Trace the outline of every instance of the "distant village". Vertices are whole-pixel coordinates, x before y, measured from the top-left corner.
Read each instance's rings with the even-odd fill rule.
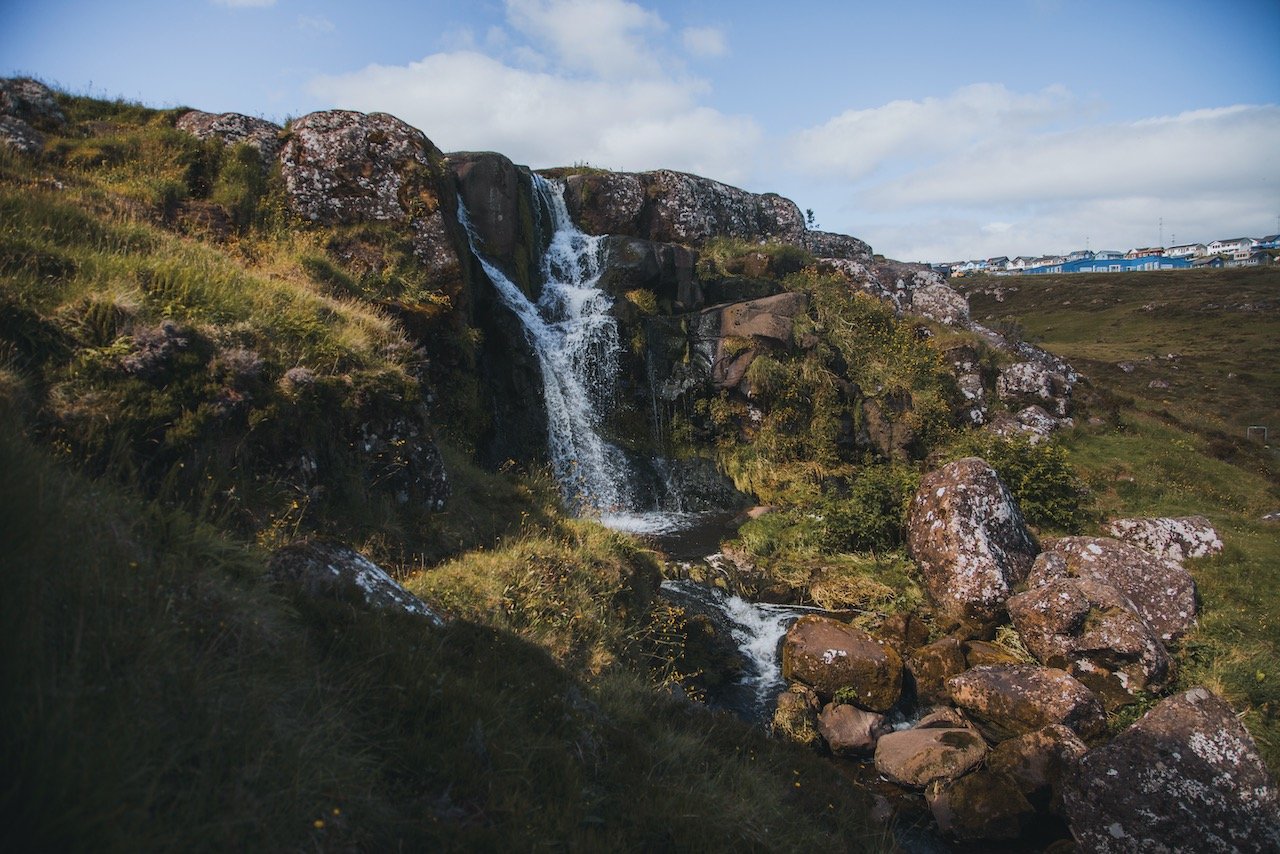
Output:
[[[953,277],[982,273],[1000,275],[1119,272],[1157,270],[1257,266],[1277,263],[1280,256],[1280,234],[1260,238],[1242,237],[1217,240],[1207,244],[1199,243],[1162,247],[1133,248],[1125,252],[1109,250],[1094,251],[1080,250],[1062,256],[1016,257],[1011,259],[1004,256],[931,265],[935,271]]]

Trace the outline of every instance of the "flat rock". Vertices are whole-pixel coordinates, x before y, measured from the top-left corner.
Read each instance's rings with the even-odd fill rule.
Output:
[[[1096,581],[1113,587],[1130,601],[1138,613],[1155,631],[1162,642],[1177,639],[1194,624],[1197,613],[1197,597],[1195,584],[1190,574],[1177,562],[1156,556],[1131,544],[1107,537],[1065,537],[1045,543],[1044,553],[1061,558],[1061,562],[1046,557],[1028,583],[1035,586],[1062,575]]]
[[[885,715],[869,711],[844,703],[826,705],[816,720],[818,731],[833,754],[840,756],[870,755],[874,750],[877,740],[892,729],[885,722]]]
[[[1045,665],[1063,669],[1094,691],[1110,710],[1133,701],[1139,692],[1156,692],[1165,686],[1173,675],[1173,663],[1159,638],[1126,597],[1110,586],[1087,578],[1061,578],[1008,599],[1007,607],[1012,621],[1027,648]]]
[[[399,611],[421,617],[437,627],[444,625],[444,619],[427,604],[401,586],[383,569],[350,547],[337,543],[316,540],[292,544],[276,550],[269,561],[268,574],[274,583],[296,589],[316,598],[357,598],[369,607],[381,610]]]
[[[831,700],[841,688],[853,689],[853,702],[870,711],[885,712],[896,703],[901,693],[903,668],[901,657],[893,648],[861,630],[827,617],[806,614],[788,629],[782,645],[782,672],[785,679],[801,681],[813,688],[824,700]]]
[[[966,621],[990,622],[1000,615],[1013,586],[1026,577],[1038,550],[1013,497],[992,467],[981,459],[970,457],[953,462],[926,475],[911,505],[907,521],[908,547],[912,556],[920,565],[928,593],[938,609],[948,615]]]
[[[1228,704],[1202,687],[1167,698],[1109,743],[1086,753],[1066,782],[1063,800],[1071,831],[1082,850],[1094,852],[1280,852],[1280,793],[1253,741]]]
[[[905,730],[884,735],[876,742],[875,765],[877,771],[898,785],[920,789],[935,780],[949,780],[960,776],[977,766],[987,754],[987,745],[978,733],[969,728],[928,728]]]
[[[1180,562],[1187,558],[1205,557],[1222,551],[1223,542],[1210,521],[1202,516],[1177,517],[1126,518],[1113,520],[1107,524],[1106,530],[1111,536],[1134,545],[1157,556]]]
[[[979,666],[950,679],[947,684],[953,700],[991,741],[1000,741],[1030,732],[1051,724],[1064,724],[1086,740],[1101,736],[1106,726],[1104,710],[1098,698],[1085,686],[1063,670],[1033,665]]]

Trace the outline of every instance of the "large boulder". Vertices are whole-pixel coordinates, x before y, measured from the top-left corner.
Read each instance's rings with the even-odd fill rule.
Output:
[[[753,361],[764,350],[810,345],[815,342],[809,339],[797,341],[794,334],[796,320],[808,311],[808,298],[806,294],[790,292],[758,299],[718,306],[704,310],[692,321],[695,351],[709,364],[709,376],[716,389],[734,389],[741,386]]]
[[[1106,725],[1104,710],[1097,697],[1085,686],[1063,670],[1032,665],[979,666],[950,679],[947,684],[953,701],[991,741],[1002,741],[1054,724],[1063,724],[1087,741],[1102,735]]]
[[[191,110],[178,118],[175,127],[200,139],[218,139],[228,146],[247,144],[256,149],[265,161],[273,161],[281,145],[280,137],[281,127],[266,120],[237,113],[214,114],[198,110]]]
[[[893,728],[886,724],[885,715],[865,710],[846,703],[832,703],[824,707],[817,720],[818,731],[832,753],[838,756],[854,756],[870,754],[874,749],[878,739]]]
[[[1114,588],[1085,578],[1063,578],[1010,598],[1006,605],[1013,623],[1027,648],[1044,664],[1066,670],[1097,694],[1110,709],[1135,700],[1138,692],[1156,692],[1165,686],[1173,674],[1173,664],[1160,639],[1127,599]]]
[[[980,458],[962,458],[926,475],[910,507],[907,524],[909,552],[920,565],[928,593],[939,610],[952,617],[967,621],[988,622],[999,616],[1014,585],[1025,579],[1038,550],[1014,499],[993,468]]]
[[[40,153],[43,149],[44,143],[44,135],[21,119],[8,115],[0,115],[0,143],[24,154],[33,155]]]
[[[1159,557],[1180,562],[1187,558],[1197,558],[1219,553],[1223,548],[1223,542],[1211,522],[1203,516],[1186,517],[1144,518],[1126,518],[1113,520],[1107,524],[1106,531],[1113,537],[1130,543]]]
[[[673,313],[681,313],[700,309],[703,305],[703,294],[695,272],[698,256],[697,252],[681,245],[660,243],[639,238],[615,235],[605,238],[603,245],[605,267],[599,286],[615,296],[623,296],[630,290],[647,290],[652,292],[660,304],[667,304]]]
[[[268,575],[275,584],[318,598],[334,598],[360,602],[370,608],[401,612],[420,617],[438,627],[444,625],[444,619],[426,603],[402,587],[384,570],[350,547],[339,543],[316,540],[292,544],[274,551],[268,566]]]
[[[1039,405],[1058,416],[1066,416],[1069,411],[1072,386],[1068,377],[1050,365],[1037,361],[1021,361],[1013,364],[1001,371],[997,381],[996,388],[999,398],[1010,406],[1019,408],[1031,405]]]
[[[1197,613],[1197,596],[1194,580],[1182,566],[1174,561],[1155,556],[1133,545],[1115,539],[1102,537],[1065,537],[1046,542],[1043,555],[1029,581],[1030,586],[1038,587],[1060,577],[1078,577],[1111,586],[1121,593],[1164,642],[1177,639],[1194,624]]]
[[[1062,789],[1066,776],[1089,749],[1070,728],[1060,725],[1052,725],[999,743],[988,753],[987,766],[993,770],[1004,774],[1014,781],[1030,802],[1055,813],[1060,813]]]
[[[913,678],[918,702],[922,705],[948,701],[949,695],[946,686],[946,680],[966,670],[967,664],[961,643],[956,637],[945,637],[937,641],[918,648],[910,652],[907,658],[907,667]]]
[[[61,129],[67,121],[57,103],[55,92],[43,84],[30,78],[0,78],[0,115],[10,116],[36,129],[46,131],[55,131]]]
[[[969,321],[969,306],[967,298],[941,282],[936,282],[914,291],[911,296],[910,312],[948,326],[960,326]]]
[[[800,681],[810,686],[825,700],[830,700],[842,689],[849,689],[853,695],[850,699],[860,707],[877,712],[887,711],[895,705],[901,694],[903,667],[901,657],[895,649],[859,629],[830,618],[816,615],[805,615],[793,624],[784,638],[782,649],[782,670],[784,678]]]
[[[945,835],[964,841],[989,840],[1014,840],[1022,836],[1037,813],[1016,782],[1008,775],[988,766],[957,779],[935,781],[926,788],[926,799],[939,831]]]
[[[987,745],[978,733],[968,728],[931,728],[911,729],[882,735],[876,745],[874,762],[877,771],[898,785],[920,789],[934,781],[955,779],[976,767],[987,754]]]
[[[1280,852],[1280,793],[1253,741],[1228,704],[1202,687],[1169,697],[1108,744],[1092,750],[1081,759],[1064,787],[1064,807],[1073,835],[1082,850],[1097,852]]]

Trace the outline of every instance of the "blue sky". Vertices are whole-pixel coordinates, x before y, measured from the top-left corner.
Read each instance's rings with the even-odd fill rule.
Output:
[[[494,149],[535,168],[584,162],[615,169],[679,168],[755,190],[778,192],[815,211],[820,227],[856,235],[894,258],[931,261],[1157,244],[1280,232],[1280,3],[1275,0],[1194,0],[1164,3],[1080,0],[813,2],[594,0],[475,0],[460,2],[369,0],[132,0],[128,2],[44,0],[0,3],[0,74],[28,73],[75,92],[283,119],[330,107],[388,111],[419,127],[443,150]]]

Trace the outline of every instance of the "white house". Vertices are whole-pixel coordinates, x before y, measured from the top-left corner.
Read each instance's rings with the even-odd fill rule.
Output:
[[[1125,253],[1115,250],[1101,250],[1094,253],[1093,258],[1096,260],[1115,260],[1125,258]]]
[[[1207,250],[1209,254],[1222,254],[1234,260],[1241,260],[1249,258],[1258,242],[1255,238],[1246,237],[1240,237],[1213,241],[1209,244]]]
[[[1173,246],[1166,249],[1164,253],[1166,257],[1181,257],[1185,258],[1198,257],[1207,254],[1207,245],[1196,243]]]

